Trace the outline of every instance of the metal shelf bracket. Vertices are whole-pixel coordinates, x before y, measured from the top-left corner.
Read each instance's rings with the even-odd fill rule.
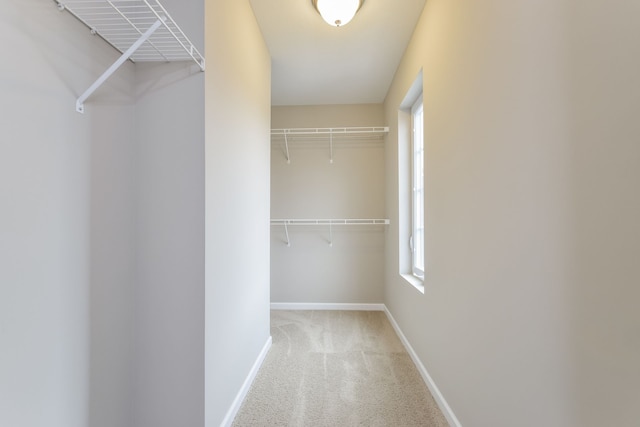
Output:
[[[291,244],[288,231],[288,225],[286,221],[284,222],[284,226],[286,237],[286,244],[289,248],[291,245]]]
[[[166,19],[165,17],[161,17],[135,42],[94,82],[76,101],[76,111],[80,113],[84,113],[84,102],[126,61],[130,58],[141,45],[151,37],[151,36],[163,23]]]
[[[286,154],[286,158],[287,164],[289,164],[291,163],[290,159],[290,155],[289,151],[287,134],[286,132],[284,135],[285,140]]]
[[[329,163],[332,164],[333,164],[333,133],[330,133],[330,158]]]

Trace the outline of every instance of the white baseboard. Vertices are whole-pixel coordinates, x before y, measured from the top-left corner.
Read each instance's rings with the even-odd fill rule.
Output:
[[[272,337],[269,336],[264,346],[250,371],[234,401],[220,427],[230,427],[242,404],[264,360],[272,344]]]
[[[349,303],[271,303],[271,309],[274,310],[337,310],[360,311],[385,311],[385,307],[384,304],[371,304]]]
[[[405,347],[434,398],[440,409],[450,425],[453,427],[461,427],[460,423],[453,412],[441,393],[433,380],[404,335],[399,326],[385,305],[384,307],[384,311],[397,334]]]

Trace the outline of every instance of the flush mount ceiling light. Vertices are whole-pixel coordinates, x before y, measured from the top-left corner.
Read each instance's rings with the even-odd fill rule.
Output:
[[[314,7],[328,24],[337,27],[343,26],[351,21],[364,2],[364,0],[311,0]]]

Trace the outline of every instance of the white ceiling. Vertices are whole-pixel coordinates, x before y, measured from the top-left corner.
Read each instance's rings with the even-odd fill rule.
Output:
[[[311,0],[249,0],[252,6],[272,58],[272,105],[310,105],[376,103],[383,102],[401,57],[411,36],[426,0],[366,0],[358,13],[349,24],[338,28],[327,25],[312,6]]]

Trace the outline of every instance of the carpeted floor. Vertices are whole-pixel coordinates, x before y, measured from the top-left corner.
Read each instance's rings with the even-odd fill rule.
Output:
[[[271,311],[272,347],[233,423],[234,427],[257,426],[327,426],[449,426],[413,363],[383,312],[339,311]]]

